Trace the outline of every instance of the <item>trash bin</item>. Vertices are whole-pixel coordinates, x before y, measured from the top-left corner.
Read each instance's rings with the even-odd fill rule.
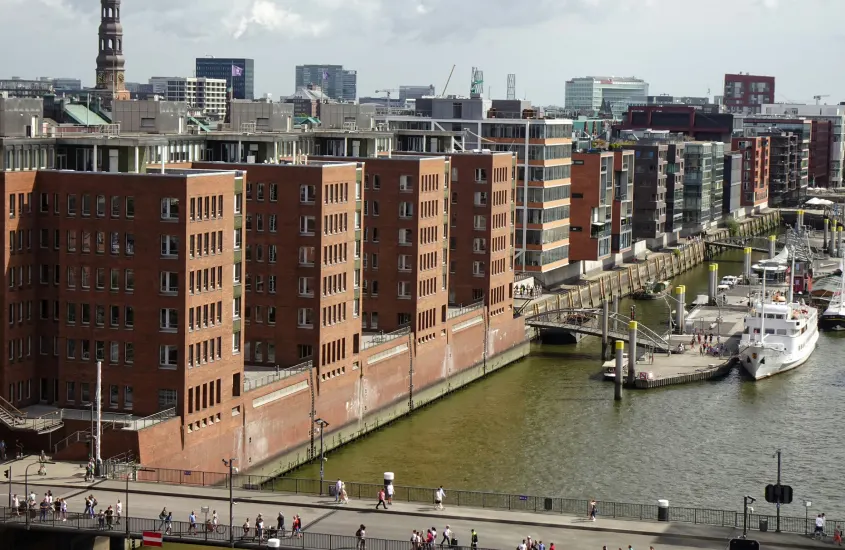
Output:
[[[766,517],[763,517],[759,518],[759,531],[762,532],[767,532],[768,530],[768,518]]]
[[[544,501],[544,510],[547,511],[551,511],[553,508],[553,502],[552,498],[545,498]]]
[[[656,502],[658,502],[658,521],[669,521],[669,501],[665,499],[660,499]]]

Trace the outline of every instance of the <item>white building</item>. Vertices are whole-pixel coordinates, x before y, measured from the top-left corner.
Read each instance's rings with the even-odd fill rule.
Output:
[[[632,77],[588,76],[568,80],[565,85],[565,110],[598,112],[605,101],[609,104],[614,116],[620,116],[626,112],[629,105],[634,104],[646,104],[649,87],[648,83],[643,80]]]
[[[198,77],[174,77],[166,80],[166,87],[164,94],[166,101],[186,102],[189,107],[201,109],[204,115],[223,118],[226,112],[226,99],[227,83],[225,79],[221,79]]]
[[[796,116],[811,120],[832,121],[833,133],[831,143],[829,176],[830,181],[829,188],[842,188],[842,165],[845,158],[845,142],[843,138],[843,130],[845,130],[845,105],[823,105],[779,103],[775,104],[763,104],[762,109],[762,114]]]

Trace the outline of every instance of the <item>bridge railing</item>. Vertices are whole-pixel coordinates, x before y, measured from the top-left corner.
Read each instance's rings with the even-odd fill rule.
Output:
[[[527,318],[526,323],[530,325],[532,321],[539,322],[559,323],[562,328],[581,329],[591,329],[595,331],[602,331],[601,320],[602,312],[594,309],[566,309],[564,310],[556,310],[540,313]],[[667,340],[640,322],[637,327],[641,345],[650,345],[657,349],[667,350],[671,347]],[[621,314],[610,312],[609,317],[609,326],[613,327],[614,321],[624,326],[619,327],[620,331],[627,333],[627,328],[631,318]],[[586,318],[583,323],[568,319],[573,316],[581,316],[582,319]]]
[[[195,525],[185,521],[174,521],[168,522],[158,519],[127,517],[122,519],[120,524],[105,519],[93,518],[78,513],[68,514],[66,520],[49,512],[42,515],[39,511],[31,510],[28,528],[35,530],[44,530],[97,533],[102,535],[125,536],[128,532],[131,537],[140,539],[145,531],[162,533],[164,541],[190,543],[213,542],[219,544],[230,540],[230,525],[206,526],[204,515],[198,516]],[[326,534],[308,531],[295,535],[289,530],[281,532],[275,530],[275,518],[268,517],[260,541],[253,523],[248,530],[239,525],[231,527],[234,542],[240,547],[267,547],[267,538],[280,538],[281,547],[315,550],[351,549],[361,547],[356,536]],[[366,537],[366,550],[408,550],[409,542],[402,540],[381,539]],[[0,508],[0,520],[5,527],[27,529],[27,519],[24,511],[17,516],[12,508]],[[465,546],[456,546],[449,549],[472,550]]]
[[[515,511],[588,516],[590,500],[585,499],[461,490],[446,488],[448,505]],[[237,474],[233,480],[233,489],[259,492],[334,496],[335,480],[322,481],[314,479]],[[138,467],[136,480],[173,484],[201,485],[228,488],[228,475],[224,473],[176,470]],[[742,527],[743,519],[742,511],[707,508],[669,506],[667,521],[725,527]],[[608,501],[597,501],[597,510],[601,517],[645,521],[658,521],[658,505]],[[430,487],[394,486],[393,501],[400,502],[432,504],[436,489]],[[378,483],[343,482],[349,499],[371,501],[384,485]],[[781,516],[781,531],[799,533],[804,531],[806,518]],[[765,514],[749,514],[748,527],[757,529],[761,519],[768,519],[770,530],[775,526],[776,516]],[[845,529],[845,521],[828,520],[827,529],[831,534],[835,526]],[[808,525],[811,533],[816,519],[810,516]]]

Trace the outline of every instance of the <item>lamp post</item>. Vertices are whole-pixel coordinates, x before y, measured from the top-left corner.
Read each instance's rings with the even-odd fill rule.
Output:
[[[25,491],[26,513],[26,529],[29,530],[30,518],[29,500],[28,483],[28,469],[32,466],[37,464],[41,465],[46,464],[55,464],[55,462],[49,461],[39,461],[28,464],[25,468]]]
[[[808,527],[808,515],[809,507],[811,507],[812,503],[812,502],[808,500],[804,500],[805,512],[805,536],[809,534]]]
[[[756,500],[756,499],[750,496],[744,496],[744,515],[743,528],[743,532],[742,539],[746,538],[747,534],[747,524],[748,516],[749,504],[753,504]],[[752,513],[754,508],[751,508]]]
[[[136,471],[137,467],[135,463],[126,463],[125,478],[125,499],[124,503],[125,507],[125,511],[124,515],[126,536],[128,541],[130,536],[129,515],[129,510],[128,506],[129,500],[129,484],[130,478],[134,478],[134,474]]]
[[[234,549],[234,534],[233,493],[233,474],[236,473],[236,469],[233,464],[236,458],[229,458],[228,460],[222,459],[223,464],[229,468],[229,531],[230,547]]]
[[[320,433],[320,497],[323,493],[324,471],[324,465],[325,461],[324,452],[323,435],[324,429],[330,424],[321,418],[318,418],[313,421],[319,427]]]

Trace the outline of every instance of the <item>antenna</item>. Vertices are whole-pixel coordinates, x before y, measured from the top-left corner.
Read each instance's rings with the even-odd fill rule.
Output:
[[[507,74],[507,100],[516,100],[516,74]]]

